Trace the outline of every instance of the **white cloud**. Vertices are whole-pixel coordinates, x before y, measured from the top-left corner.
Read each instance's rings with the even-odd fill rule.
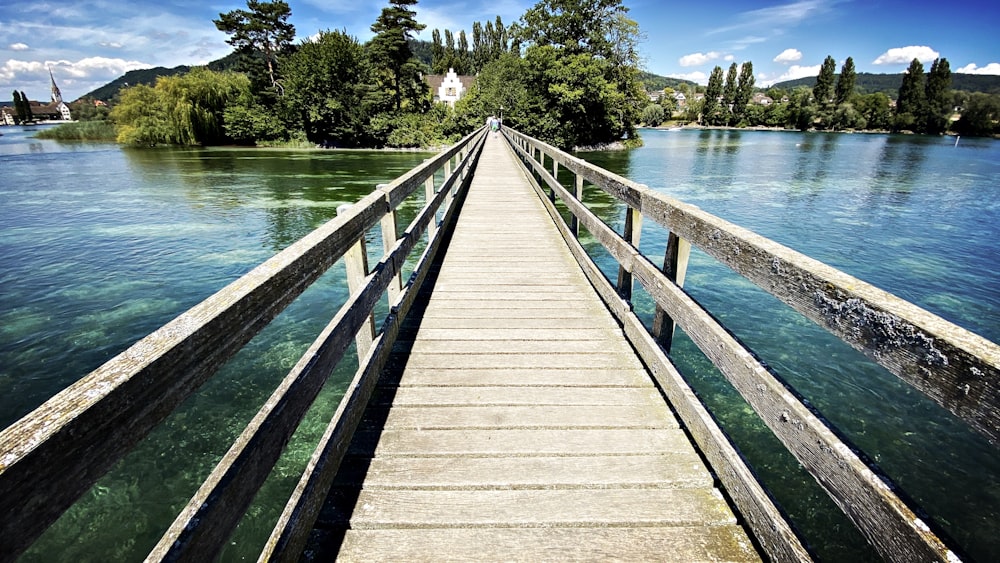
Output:
[[[66,91],[66,86],[79,85],[87,90],[93,89],[119,77],[129,70],[153,67],[153,65],[137,61],[99,57],[89,57],[75,61],[64,60],[44,61],[25,61],[9,59],[0,68],[0,80],[14,85],[19,88],[39,89],[39,85],[43,85],[46,90],[49,80],[48,69],[51,68],[60,86]]]
[[[691,73],[673,74],[668,75],[669,77],[687,80],[703,85],[707,85],[708,77],[704,72],[696,71]]]
[[[892,48],[881,55],[872,63],[876,65],[891,64],[898,64],[903,65],[911,63],[913,59],[917,59],[923,63],[928,63],[940,57],[940,54],[927,46],[909,46],[898,48]]]
[[[9,45],[9,48],[14,51],[25,51],[29,49],[29,45],[22,43],[16,43]]]
[[[1000,63],[993,62],[995,63],[990,63],[983,67],[978,67],[975,63],[971,63],[953,72],[967,74],[992,75],[1000,75]]]
[[[838,1],[816,0],[803,0],[796,2],[744,12],[737,17],[737,23],[712,30],[708,32],[710,35],[744,29],[768,29],[781,28],[787,26],[792,27],[812,17],[828,11]]]
[[[694,53],[683,56],[679,59],[679,64],[683,67],[699,66],[721,57],[722,53],[713,51],[706,53]]]
[[[735,60],[735,56],[731,54],[724,56],[724,60],[728,62],[731,62]]]
[[[803,56],[799,50],[792,48],[790,48],[785,50],[775,57],[772,61],[783,64],[787,64],[801,60]]]
[[[793,80],[813,76],[818,76],[822,65],[807,66],[791,65],[786,72],[777,78],[776,82],[780,82],[788,80]]]

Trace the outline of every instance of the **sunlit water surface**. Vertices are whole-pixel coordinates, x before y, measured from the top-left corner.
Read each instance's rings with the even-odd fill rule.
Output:
[[[336,206],[358,199],[422,161],[428,154],[405,153],[213,149],[124,150],[114,145],[43,142],[16,128],[4,128],[0,149],[0,427],[8,425],[134,342],[336,215]],[[1000,280],[995,242],[1000,234],[1000,142],[888,136],[709,131],[645,132],[646,147],[626,153],[586,153],[585,158],[766,236],[874,284],[996,342],[1000,339]],[[1000,461],[995,450],[922,396],[697,250],[693,255],[685,288],[869,455],[974,557],[985,561],[1000,550],[994,523],[1000,515]],[[139,561],[144,557],[243,427],[347,296],[339,263],[90,491],[23,557],[24,561]],[[766,432],[743,403],[682,334],[672,356],[825,560],[871,558],[860,538]],[[333,377],[221,558],[226,561],[253,560],[354,369],[349,358]],[[621,225],[621,207],[590,187],[585,199],[611,223]],[[647,223],[640,249],[661,260],[665,234]],[[652,305],[640,292],[636,308],[648,319]],[[606,272],[614,272],[610,261],[594,249]]]

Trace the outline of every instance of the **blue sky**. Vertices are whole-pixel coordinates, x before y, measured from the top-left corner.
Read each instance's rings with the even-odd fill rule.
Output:
[[[641,47],[646,69],[657,74],[687,78],[703,84],[714,66],[752,61],[759,86],[786,79],[815,75],[827,54],[836,58],[838,67],[851,55],[859,72],[901,73],[915,56],[928,68],[934,57],[947,57],[953,72],[1000,74],[1000,3],[995,0],[956,0],[951,2],[919,0],[696,1],[624,0],[630,17],[637,21],[644,36]],[[0,99],[7,100],[14,89],[22,90],[32,99],[49,99],[48,67],[52,70],[66,100],[72,100],[132,70],[146,67],[203,64],[227,54],[230,48],[211,20],[221,13],[247,6],[243,0],[87,0],[81,1],[7,0],[0,14]],[[364,41],[371,37],[369,27],[388,0],[289,0],[298,37],[303,39],[321,30],[344,30]],[[428,26],[420,38],[429,39],[433,28],[471,31],[472,22],[492,20],[499,14],[507,24],[517,20],[536,0],[421,0],[417,6],[418,20]]]

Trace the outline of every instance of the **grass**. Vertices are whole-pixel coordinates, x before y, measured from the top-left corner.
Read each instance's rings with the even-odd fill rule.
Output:
[[[43,139],[62,140],[110,141],[115,141],[118,134],[114,125],[106,121],[83,121],[63,124],[58,126],[40,131],[36,136]]]

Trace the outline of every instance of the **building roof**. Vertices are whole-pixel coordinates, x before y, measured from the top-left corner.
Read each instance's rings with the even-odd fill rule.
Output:
[[[440,88],[446,76],[447,75],[434,74],[429,75],[424,75],[424,80],[432,90],[432,92],[436,92],[438,88]],[[472,86],[476,79],[476,76],[466,75],[457,75],[457,77],[464,88],[468,89]]]

